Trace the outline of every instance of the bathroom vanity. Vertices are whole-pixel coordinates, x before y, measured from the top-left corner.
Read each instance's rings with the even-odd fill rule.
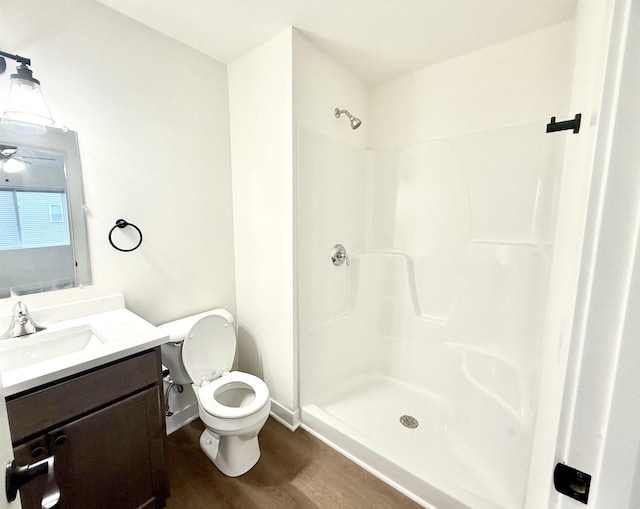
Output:
[[[159,347],[52,384],[7,399],[7,407],[16,461],[19,465],[33,463],[51,455],[55,456],[55,475],[61,493],[60,506],[66,509],[105,508],[162,508],[169,493],[163,458],[164,421],[162,411],[161,369]],[[40,509],[47,478],[40,477],[25,485],[20,489],[23,509]]]
[[[164,462],[165,426],[164,422],[160,346],[168,338],[160,331],[123,307],[94,315],[52,324],[43,340],[37,338],[39,333],[15,342],[22,350],[17,352],[11,344],[0,342],[0,355],[20,360],[26,351],[32,356],[43,350],[45,359],[32,364],[5,366],[2,375],[16,465],[33,464],[50,456],[54,457],[56,482],[60,491],[59,507],[66,509],[127,509],[164,507],[169,491]],[[26,483],[20,489],[23,509],[40,509],[43,495],[47,489],[46,475]],[[56,349],[72,338],[76,348],[56,356]],[[83,334],[81,341],[73,338]]]

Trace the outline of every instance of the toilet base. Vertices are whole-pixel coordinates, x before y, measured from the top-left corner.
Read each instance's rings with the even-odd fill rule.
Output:
[[[206,428],[200,438],[200,446],[203,451],[221,472],[230,477],[237,477],[247,472],[256,464],[260,457],[260,451],[257,434],[253,436],[231,435],[218,437],[213,434]]]

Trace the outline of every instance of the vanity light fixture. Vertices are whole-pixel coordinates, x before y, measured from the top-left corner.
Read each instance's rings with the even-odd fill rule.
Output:
[[[30,68],[31,62],[29,58],[0,51],[0,75],[6,70],[6,57],[18,62],[16,73],[11,74],[8,98],[3,111],[4,116],[12,121],[29,124],[50,125],[54,122],[41,90],[39,81],[34,77]]]

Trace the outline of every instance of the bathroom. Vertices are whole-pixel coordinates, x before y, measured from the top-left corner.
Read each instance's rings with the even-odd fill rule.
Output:
[[[385,375],[428,376],[447,362],[447,373],[461,372],[459,349],[440,353],[424,350],[409,359],[396,356],[425,331],[402,316],[415,302],[428,303],[431,325],[442,323],[455,296],[450,278],[461,240],[455,232],[484,227],[473,248],[479,251],[478,268],[495,245],[497,265],[478,269],[478,275],[510,266],[531,270],[501,287],[503,294],[487,294],[480,278],[462,294],[484,304],[473,311],[490,317],[494,300],[519,317],[529,331],[509,353],[512,363],[475,365],[502,388],[510,388],[530,358],[537,363],[528,374],[527,454],[520,457],[514,491],[499,489],[497,507],[582,507],[553,489],[552,473],[555,463],[566,463],[593,476],[590,506],[634,507],[631,488],[636,482],[637,436],[615,441],[639,419],[634,410],[625,409],[625,376],[632,377],[633,346],[624,342],[635,326],[624,311],[634,298],[631,276],[636,236],[634,216],[632,171],[627,169],[628,182],[603,183],[617,174],[608,165],[634,155],[617,128],[616,101],[628,100],[627,112],[636,113],[630,92],[617,83],[628,62],[620,48],[637,51],[625,28],[638,22],[637,2],[553,2],[557,17],[535,26],[535,16],[510,7],[514,2],[487,2],[487,13],[471,17],[454,10],[462,29],[503,16],[504,36],[457,45],[439,54],[437,61],[414,62],[383,75],[365,74],[370,67],[350,68],[331,54],[345,53],[353,62],[370,60],[383,52],[360,55],[293,22],[255,40],[239,29],[235,37],[248,40],[241,52],[223,64],[180,41],[172,25],[161,26],[164,2],[157,2],[157,31],[134,20],[150,2],[88,1],[49,2],[0,0],[1,50],[29,56],[57,123],[78,132],[83,173],[92,285],[24,297],[31,308],[122,293],[130,310],[155,325],[216,307],[228,309],[237,319],[237,367],[266,380],[272,399],[271,413],[288,428],[302,425],[321,436],[336,432],[317,388],[341,389],[328,382],[366,374],[388,356],[392,363]],[[479,192],[501,183],[514,195],[498,194],[486,203],[487,215],[468,224],[467,204],[455,191],[461,168],[477,154],[490,161],[494,141],[508,149],[500,173],[477,175],[471,200],[487,198]],[[440,187],[422,196],[399,184],[402,177],[424,190],[420,176],[407,171],[408,159],[442,154],[459,154],[455,173],[423,172]],[[351,321],[336,334],[328,317],[364,310],[390,313],[380,336],[350,331]],[[121,253],[111,247],[106,236],[118,218],[126,218],[144,231],[144,243],[133,253]],[[421,473],[410,469],[393,481],[422,501],[436,505],[438,494],[420,484]],[[544,133],[552,115],[564,121],[582,112],[581,132]],[[361,1],[345,17],[325,15],[335,32],[349,30]],[[361,461],[391,479],[382,453],[373,451]],[[498,457],[475,451],[506,485],[505,468]],[[331,265],[331,250],[338,243],[345,245],[351,264]],[[425,216],[443,216],[440,226],[412,220],[411,207],[420,207]],[[355,131],[346,119],[334,117],[334,108],[346,109],[363,121]],[[431,283],[411,289],[405,283],[409,269]],[[520,217],[540,203],[527,230],[515,230]],[[343,433],[324,437],[348,451],[350,437]],[[421,243],[415,232],[426,230],[443,249]],[[552,310],[540,331],[534,317],[545,306]],[[537,300],[518,300],[518,290],[534,287]],[[514,395],[498,389],[488,401],[513,401]],[[375,349],[374,340],[398,340],[393,350]],[[398,2],[381,2],[382,13],[391,18]],[[401,44],[389,29],[377,44]],[[536,158],[549,162],[550,174],[537,174]],[[467,343],[467,357],[480,353],[484,345]],[[0,312],[9,313],[16,299],[2,299]],[[450,379],[436,376],[428,383],[450,387]],[[379,324],[375,316],[367,316],[356,327]],[[531,20],[512,29],[509,20],[520,17]],[[608,236],[614,250],[596,249]],[[553,335],[555,343],[542,343],[537,335]],[[458,480],[449,478],[442,484],[455,491]],[[339,334],[351,335],[358,340],[347,344]],[[331,358],[336,342],[346,349]],[[221,49],[232,42],[211,38]],[[4,96],[8,80],[3,74],[0,89]],[[606,334],[616,340],[589,342]],[[413,261],[398,253],[416,251]],[[546,279],[543,291],[533,284]],[[539,178],[541,189],[528,186]],[[626,492],[623,504],[614,496]]]

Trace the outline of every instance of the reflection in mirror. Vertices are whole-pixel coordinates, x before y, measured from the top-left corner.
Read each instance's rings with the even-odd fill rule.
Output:
[[[0,129],[0,298],[85,285],[91,282],[85,220],[81,169],[76,132],[54,128],[46,128],[46,134],[22,134]]]

